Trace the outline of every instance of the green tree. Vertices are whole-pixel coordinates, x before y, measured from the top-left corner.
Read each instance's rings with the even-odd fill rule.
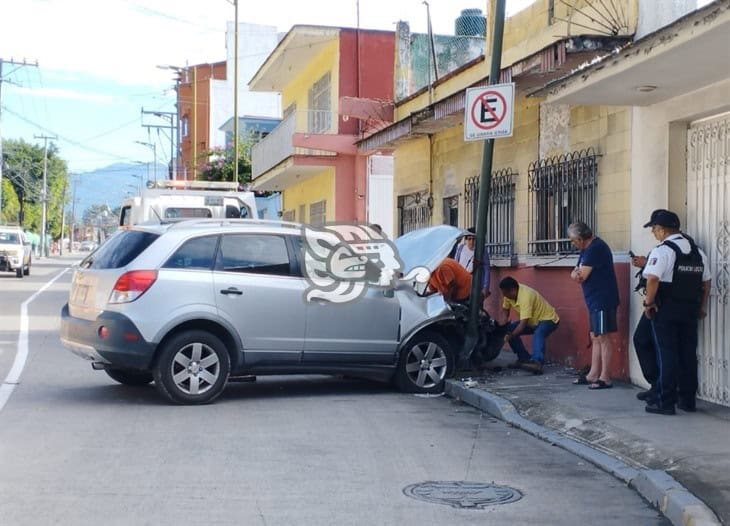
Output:
[[[204,162],[201,172],[200,178],[211,181],[233,181],[235,150],[232,146],[226,149],[220,148],[215,148],[202,152],[200,156],[201,162]],[[246,134],[239,139],[239,153],[238,174],[235,180],[242,185],[250,182],[252,174],[251,167],[251,149],[258,139],[255,133],[251,132]]]
[[[11,181],[7,177],[3,177],[2,184],[2,197],[3,205],[0,211],[0,224],[15,223],[19,222],[18,218],[20,210],[20,202]]]
[[[12,209],[13,205],[3,190],[3,201],[0,206],[4,219],[18,221],[24,228],[37,232],[41,231],[42,210],[44,147],[28,143],[22,140],[3,140],[3,180],[7,176],[17,200],[17,210]],[[64,190],[69,181],[66,161],[61,158],[57,146],[51,142],[48,147],[47,186],[47,231],[50,237],[60,237],[62,220],[61,213],[69,199]]]

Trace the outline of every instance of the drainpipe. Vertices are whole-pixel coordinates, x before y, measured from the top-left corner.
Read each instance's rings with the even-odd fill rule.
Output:
[[[493,160],[494,139],[488,139],[484,141],[481,168],[477,215],[475,255],[473,269],[473,278],[470,299],[470,314],[465,342],[460,354],[458,364],[459,368],[468,368],[470,355],[478,342],[479,318],[479,313],[481,306],[481,285],[483,268],[480,261],[484,253],[487,228],[487,218],[491,185],[491,176]],[[496,6],[494,18],[491,65],[489,80],[490,85],[499,83],[501,63],[505,10],[505,0],[495,0]]]

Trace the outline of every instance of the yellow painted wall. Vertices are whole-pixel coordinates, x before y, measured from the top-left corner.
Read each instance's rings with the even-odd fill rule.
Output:
[[[597,231],[614,251],[630,249],[630,237],[631,135],[631,109],[623,107],[580,107],[571,107],[571,120],[570,141],[572,150],[579,150],[592,147],[600,154],[597,205]]]
[[[326,199],[326,217],[327,221],[334,221],[335,215],[334,183],[335,177],[335,169],[330,167],[324,169],[316,175],[312,176],[297,184],[287,187],[282,194],[282,211],[287,211],[294,210],[296,221],[301,221],[299,214],[299,209],[301,205],[305,205],[306,209],[306,222],[310,221],[309,212],[309,206],[313,203]]]
[[[337,127],[337,112],[339,96],[338,90],[339,86],[339,40],[334,40],[324,46],[322,51],[310,59],[306,68],[295,78],[290,81],[284,88],[281,94],[282,98],[282,108],[288,108],[292,103],[296,103],[297,113],[297,131],[303,132],[307,131],[308,113],[308,93],[313,84],[329,71],[331,76],[331,101],[330,106],[333,113],[332,120],[332,131]]]
[[[614,250],[628,250],[630,230],[630,109],[615,107],[571,107],[570,116],[568,152],[550,152],[565,153],[592,147],[600,154],[597,205],[597,230]],[[394,198],[397,203],[397,196],[431,189],[434,199],[432,224],[443,223],[443,198],[459,195],[460,226],[472,226],[465,213],[464,194],[465,179],[480,174],[483,143],[479,141],[469,142],[463,141],[463,125],[459,124],[432,136],[432,155],[429,161],[429,138],[417,137],[398,146],[394,153],[395,161]],[[492,170],[508,168],[517,173],[515,203],[515,249],[518,254],[526,254],[528,249],[528,174],[530,163],[539,159],[540,99],[534,97],[528,98],[518,93],[515,105],[515,124],[513,137],[496,140]]]

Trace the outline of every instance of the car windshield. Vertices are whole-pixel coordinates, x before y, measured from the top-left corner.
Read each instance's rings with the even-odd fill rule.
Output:
[[[5,232],[0,232],[0,243],[7,244],[19,244],[19,236],[17,233]]]
[[[127,265],[131,262],[159,237],[158,234],[149,232],[132,230],[123,230],[116,233],[97,249],[80,263],[82,268],[99,269],[114,269],[123,267]]]

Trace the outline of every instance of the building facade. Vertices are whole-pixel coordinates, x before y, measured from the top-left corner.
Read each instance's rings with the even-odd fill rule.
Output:
[[[550,104],[618,108],[627,113],[625,124],[629,145],[629,188],[628,243],[636,254],[646,254],[656,244],[652,235],[642,226],[655,208],[669,208],[680,215],[683,230],[694,238],[707,254],[712,277],[708,316],[700,322],[699,360],[700,397],[730,406],[730,0],[715,0],[696,10],[697,2],[678,2],[683,9],[674,13],[675,20],[663,18],[659,28],[647,8],[645,20],[640,20],[644,36],[579,72],[549,85],[542,92]],[[642,298],[634,293],[631,297],[631,328],[637,323],[642,311]],[[631,377],[637,384],[644,381],[632,353]]]
[[[180,143],[178,178],[187,179],[196,179],[201,166],[205,164],[204,152],[217,148],[226,148],[231,139],[224,125],[234,117],[234,74],[235,58],[234,37],[235,23],[228,22],[226,34],[226,60],[210,64],[199,64],[179,69],[179,79],[177,87],[177,103],[179,123]],[[249,121],[265,121],[278,118],[280,114],[279,96],[275,93],[253,93],[248,90],[247,82],[278,42],[276,27],[245,23],[239,23],[238,84],[238,117],[247,116]]]
[[[636,27],[638,5],[632,0],[618,1],[620,15],[604,13],[612,25],[610,30],[592,22],[586,3],[578,0],[567,3],[539,0],[505,21],[501,82],[515,82],[514,136],[496,140],[487,243],[492,255],[492,284],[509,275],[539,290],[558,311],[562,322],[550,341],[548,359],[579,367],[590,362],[588,319],[580,287],[569,278],[578,258],[567,237],[567,226],[578,219],[586,222],[612,247],[621,296],[618,337],[615,343],[618,353],[612,371],[616,378],[628,378],[630,269],[627,254],[630,238],[630,110],[624,107],[549,104],[531,94],[549,81],[569,74],[572,70],[630,41]],[[391,149],[395,161],[393,205],[396,235],[431,224],[450,223],[466,228],[475,225],[482,151],[482,142],[465,142],[463,126],[465,88],[487,85],[490,62],[483,54],[403,99],[396,100],[394,123],[357,143],[362,153]],[[494,284],[488,308],[495,313],[499,308],[499,291]],[[493,2],[487,2],[488,20],[492,15]]]
[[[369,219],[367,207],[368,181],[368,156],[359,154],[355,143],[369,127],[376,127],[392,118],[394,39],[392,32],[316,26],[294,26],[280,42],[253,77],[249,85],[252,91],[280,93],[283,108],[282,123],[252,148],[253,190],[282,192],[282,214],[285,219],[317,224],[327,221],[365,221]]]

